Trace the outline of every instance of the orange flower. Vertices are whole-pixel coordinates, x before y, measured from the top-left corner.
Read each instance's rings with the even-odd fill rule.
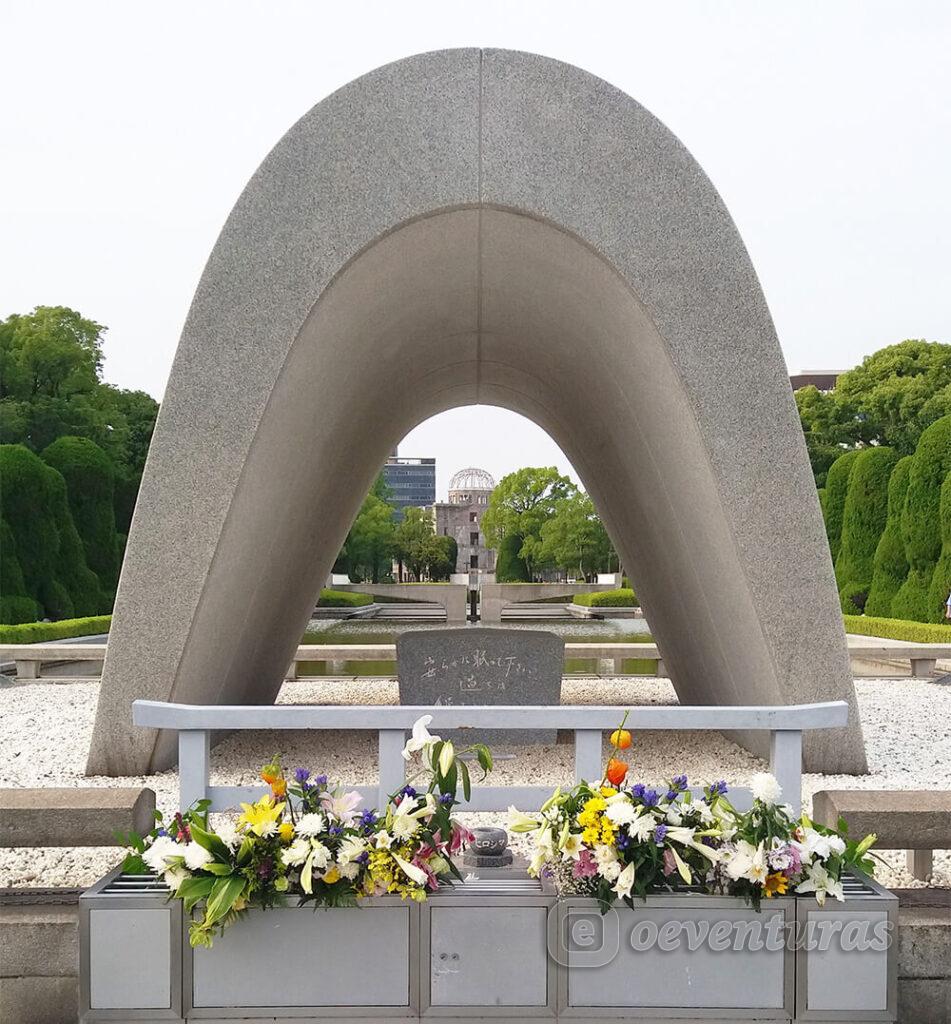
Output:
[[[771,898],[775,895],[785,895],[788,885],[788,880],[784,874],[780,873],[768,874],[763,885],[764,892],[767,897]]]
[[[629,731],[622,729],[618,729],[613,732],[610,737],[610,744],[617,749],[628,749],[632,744],[632,737]]]
[[[626,776],[628,769],[628,764],[612,757],[608,762],[606,770],[606,777],[611,784],[615,786],[619,786]]]

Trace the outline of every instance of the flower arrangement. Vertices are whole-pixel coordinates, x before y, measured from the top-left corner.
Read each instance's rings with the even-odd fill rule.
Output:
[[[166,822],[157,811],[157,826],[145,837],[129,835],[130,849],[122,868],[129,873],[159,873],[193,919],[190,928],[191,946],[211,946],[214,937],[250,907],[270,908],[296,896],[299,904],[331,907],[353,905],[364,897],[389,893],[419,901],[442,883],[461,876],[452,859],[471,841],[471,833],[451,815],[460,784],[468,800],[471,786],[468,766],[449,742],[427,732],[431,715],[417,720],[402,755],[417,766],[416,775],[390,797],[385,810],[359,809],[360,795],[330,783],[327,777],[299,767],[289,778],[277,757],[260,772],[270,791],[254,804],[241,804],[242,814],[211,828],[206,799]],[[465,750],[476,758],[485,776],[492,768],[491,753],[478,743]]]
[[[631,746],[631,737],[622,724],[610,737],[614,753],[599,784],[580,783],[566,793],[558,789],[537,814],[524,814],[510,807],[510,828],[515,832],[534,832],[530,874],[549,876],[559,894],[581,894],[596,897],[604,910],[619,897],[633,907],[633,898],[685,886],[703,892],[739,895],[758,908],[761,899],[793,892],[814,894],[821,905],[829,895],[844,901],[840,875],[850,866],[871,874],[873,865],[868,852],[876,838],[872,834],[857,842],[849,840],[844,820],[836,831],[814,824],[804,815],[797,819],[788,804],[780,804],[781,790],[774,776],[760,773],[752,780],[753,803],[749,812],[738,812],[727,798],[727,783],[716,782],[694,797],[683,774],[656,788],[639,783],[623,786],[629,767],[616,753]]]

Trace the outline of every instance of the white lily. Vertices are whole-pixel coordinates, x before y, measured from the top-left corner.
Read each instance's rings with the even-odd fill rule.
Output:
[[[612,890],[620,897],[629,897],[633,889],[635,878],[635,865],[631,862],[621,871]]]
[[[412,728],[412,735],[403,748],[402,755],[405,761],[409,761],[414,754],[427,748],[440,740],[440,736],[429,734],[428,727],[432,720],[433,715],[423,715],[415,722]]]
[[[394,838],[390,833],[385,830],[381,830],[376,834],[375,845],[377,849],[389,849],[392,845]]]
[[[508,809],[508,826],[511,831],[518,833],[522,833],[532,831],[539,828],[539,823],[537,819],[518,810],[514,805],[510,805]]]
[[[839,902],[844,902],[844,894],[842,885],[840,881],[835,881],[826,869],[821,864],[813,863],[807,870],[807,877],[796,888],[797,893],[815,892],[817,902],[820,906],[824,905],[827,895],[832,894]]]
[[[562,842],[560,846],[564,860],[570,859],[575,860],[579,860],[583,847],[583,845],[580,833],[570,833]]]
[[[666,831],[667,838],[696,850],[706,856],[712,863],[716,863],[720,858],[716,850],[698,841],[693,828],[672,826]]]
[[[425,885],[428,879],[427,875],[421,869],[395,854],[391,854],[404,874],[419,885]]]
[[[443,746],[440,752],[438,763],[440,773],[444,776],[447,774],[452,766],[455,756],[453,745],[451,741],[446,741]]]

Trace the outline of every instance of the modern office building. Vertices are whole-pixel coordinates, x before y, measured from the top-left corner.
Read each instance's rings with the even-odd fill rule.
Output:
[[[397,510],[396,519],[402,519],[404,507],[429,507],[435,503],[435,458],[417,458],[399,457],[395,448],[383,468],[384,479],[391,492],[391,502]]]
[[[810,385],[815,386],[820,392],[827,393],[834,389],[837,379],[844,371],[812,370],[805,370],[790,376],[790,384],[794,391]]]
[[[496,482],[486,470],[470,467],[454,474],[450,481],[447,501],[433,504],[435,533],[452,536],[456,539],[458,550],[456,573],[495,573],[496,553],[494,549],[488,548],[481,530],[481,520]]]

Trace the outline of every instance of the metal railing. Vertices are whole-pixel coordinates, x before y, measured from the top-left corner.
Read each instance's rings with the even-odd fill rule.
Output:
[[[199,799],[210,799],[212,811],[223,811],[260,798],[267,788],[210,785],[210,736],[215,731],[268,730],[369,730],[378,732],[378,785],[354,787],[368,803],[381,807],[405,782],[405,763],[402,754],[407,732],[421,715],[432,715],[431,732],[450,729],[492,730],[561,729],[573,731],[575,781],[602,778],[602,733],[615,729],[627,708],[610,706],[329,706],[323,705],[205,706],[138,700],[132,705],[135,725],[178,731],[180,806],[183,810]],[[784,796],[798,814],[801,803],[802,731],[846,726],[849,708],[845,702],[785,706],[698,706],[636,707],[630,710],[626,726],[633,732],[648,730],[729,730],[770,732],[770,769],[783,788]],[[473,786],[470,800],[461,806],[468,811],[500,811],[513,804],[525,811],[537,810],[551,794],[551,786]],[[747,792],[732,790],[733,799]]]

